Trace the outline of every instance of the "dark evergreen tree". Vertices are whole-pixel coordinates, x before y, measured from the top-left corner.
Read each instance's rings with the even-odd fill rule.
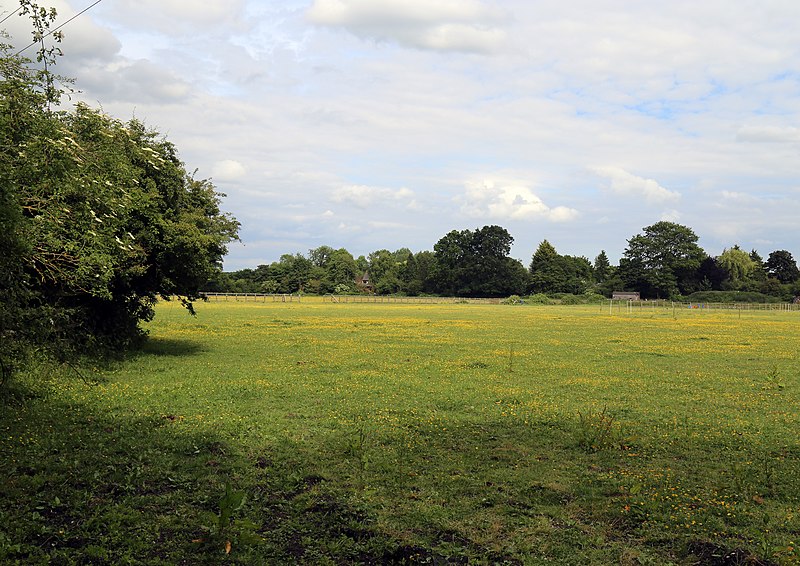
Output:
[[[721,290],[726,279],[729,279],[729,273],[725,268],[721,267],[717,259],[710,257],[706,257],[701,263],[697,271],[695,280],[691,286],[695,290],[703,291],[712,290]]]
[[[750,258],[753,260],[755,268],[752,274],[752,281],[759,283],[764,281],[767,279],[767,275],[766,270],[763,259],[759,253],[754,249],[750,253]]]
[[[612,269],[611,268],[610,262],[606,254],[605,250],[601,250],[600,254],[597,255],[594,261],[593,270],[594,278],[597,283],[603,283],[611,274]]]
[[[543,240],[538,247],[532,258],[529,269],[531,274],[530,281],[530,291],[536,293],[559,292],[565,284],[566,277],[560,257],[555,248],[547,240]]]
[[[530,266],[530,292],[539,293],[567,293],[580,294],[585,292],[594,281],[593,268],[587,258],[558,254],[555,248],[545,239],[539,246],[533,256]]]

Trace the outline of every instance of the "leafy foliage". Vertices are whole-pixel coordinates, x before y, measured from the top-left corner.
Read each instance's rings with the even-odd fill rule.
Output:
[[[2,46],[0,92],[0,257],[0,339],[0,362],[5,380],[30,352],[45,352],[62,361],[85,353],[114,352],[132,346],[143,336],[138,322],[151,319],[156,298],[178,296],[189,309],[208,279],[220,270],[227,243],[237,237],[238,222],[220,210],[220,195],[208,181],[195,179],[186,170],[173,144],[135,120],[124,123],[79,103],[73,111],[50,111],[54,100],[50,76],[31,68],[27,60],[10,54],[10,46]]]
[[[536,293],[567,293],[580,294],[586,291],[593,282],[593,268],[587,258],[558,254],[553,246],[545,239],[539,246],[532,258],[530,266],[531,279],[530,290]]]
[[[597,255],[594,261],[593,267],[594,277],[598,283],[604,283],[612,274],[612,268],[608,257],[605,250],[601,250],[600,254]]]
[[[508,256],[514,239],[503,227],[487,226],[474,230],[451,230],[437,242],[433,251],[412,252],[406,247],[392,252],[383,248],[356,259],[346,250],[323,246],[308,251],[308,256],[284,254],[278,262],[216,276],[207,283],[206,290],[245,293],[363,293],[416,295],[425,294],[472,297],[494,297],[525,293],[547,295],[558,302],[586,302],[587,292],[609,297],[617,290],[639,291],[644,298],[680,297],[698,291],[734,291],[760,293],[786,301],[800,294],[800,284],[794,279],[791,254],[785,250],[769,254],[773,258],[769,274],[759,254],[754,250],[748,254],[735,245],[716,257],[708,256],[697,244],[698,238],[690,228],[669,222],[658,222],[631,239],[619,267],[612,265],[604,249],[591,262],[585,257],[559,254],[549,240],[543,240],[532,257],[529,269]],[[355,277],[368,273],[370,286],[355,286]]]
[[[711,290],[707,291],[701,291],[695,292],[683,298],[691,303],[779,303],[781,298],[757,292],[743,291],[722,291]]]
[[[643,234],[639,234],[628,240],[628,246],[620,263],[620,276],[628,287],[642,291],[643,296],[656,297],[668,297],[697,289],[689,289],[689,282],[707,254],[697,245],[698,238],[691,228],[670,222],[662,221],[644,228]]]
[[[777,250],[770,253],[765,265],[769,276],[773,277],[783,283],[794,283],[800,279],[800,271],[791,253],[785,250]]]
[[[731,282],[735,285],[739,284],[751,277],[756,268],[756,264],[748,253],[738,248],[738,245],[732,248],[723,250],[722,254],[717,258],[718,265],[727,271]]]
[[[484,296],[488,297],[503,296],[522,293],[527,285],[527,275],[524,268],[518,261],[508,257],[514,238],[501,226],[485,226],[475,230],[452,231],[440,239],[434,247],[435,262],[433,276],[436,288],[439,293],[465,297]]]

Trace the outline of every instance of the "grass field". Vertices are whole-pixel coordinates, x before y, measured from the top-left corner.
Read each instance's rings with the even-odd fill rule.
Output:
[[[800,377],[797,357],[800,313],[643,310],[630,314],[599,307],[338,304],[304,303],[201,303],[194,319],[173,302],[159,305],[145,352],[102,372],[94,384],[56,372],[19,382],[5,398],[0,419],[0,563],[113,564],[385,564],[800,564]]]

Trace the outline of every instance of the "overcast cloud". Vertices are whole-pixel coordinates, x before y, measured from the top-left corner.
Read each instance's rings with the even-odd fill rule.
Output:
[[[540,241],[547,238],[560,253],[594,258],[602,248],[617,261],[630,237],[664,218],[691,226],[712,256],[735,244],[763,253],[785,248],[800,257],[800,158],[800,2],[793,0],[622,1],[338,0],[269,1],[105,0],[66,26],[60,73],[77,78],[78,97],[123,120],[135,116],[170,137],[189,169],[211,178],[226,197],[224,206],[242,222],[243,245],[232,245],[225,269],[250,267],[325,244],[361,255],[382,248],[430,249],[448,231],[499,223],[517,239],[512,253],[527,264]],[[3,24],[20,48],[31,41],[27,20],[14,16]],[[62,22],[90,4],[90,0],[52,0]],[[16,1],[0,0],[4,11],[16,10]]]

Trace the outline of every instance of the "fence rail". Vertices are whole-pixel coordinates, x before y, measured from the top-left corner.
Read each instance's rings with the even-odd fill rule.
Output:
[[[480,304],[500,304],[503,299],[499,298],[471,298],[449,297],[417,297],[370,295],[336,295],[328,294],[323,296],[290,294],[235,293],[206,292],[205,295],[212,301],[268,302],[286,302],[319,301],[337,303],[373,303],[396,304],[450,304],[457,303]]]
[[[605,305],[600,307],[611,310],[633,312],[660,309],[724,310],[745,311],[800,311],[800,304],[796,303],[745,303],[691,302],[681,302],[665,300],[635,301],[607,299]]]
[[[272,294],[250,293],[229,293],[207,292],[203,294],[211,301],[266,302],[301,302],[301,295],[291,294]]]
[[[420,297],[389,296],[377,295],[334,295],[314,296],[294,294],[230,293],[207,292],[206,295],[210,301],[253,302],[273,302],[292,303],[306,301],[340,303],[427,304],[502,304],[503,298]],[[763,311],[800,311],[800,304],[792,303],[724,303],[696,302],[690,303],[665,300],[650,300],[638,301],[607,299],[599,305],[601,310],[635,312],[660,309],[669,309]]]
[[[447,297],[414,297],[392,296],[368,295],[326,295],[323,300],[338,303],[379,303],[402,304],[454,304],[458,303],[469,304],[500,304],[503,299],[499,298],[469,298]]]

